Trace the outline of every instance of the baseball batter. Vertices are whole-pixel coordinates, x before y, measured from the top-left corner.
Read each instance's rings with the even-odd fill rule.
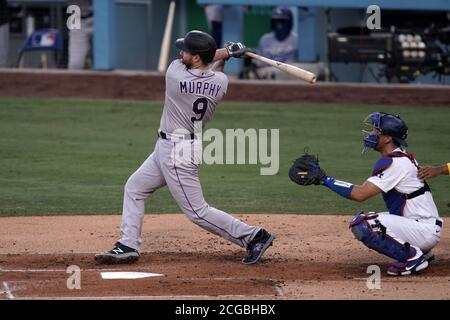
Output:
[[[231,57],[239,57],[247,51],[246,47],[239,43],[228,43],[227,47],[218,50],[215,41],[209,34],[199,31],[191,31],[182,39],[177,40],[176,45],[180,50],[181,59],[173,60],[166,73],[166,94],[164,108],[158,132],[159,137],[153,152],[141,166],[128,180],[125,186],[121,232],[121,237],[112,250],[95,255],[96,262],[106,264],[135,262],[139,259],[141,248],[141,229],[144,217],[144,200],[161,187],[166,186],[181,209],[191,221],[208,231],[247,249],[248,255],[241,262],[245,264],[252,264],[257,262],[268,247],[272,244],[274,236],[262,228],[248,225],[226,213],[209,205],[204,199],[198,175],[198,166],[192,157],[179,156],[179,150],[193,150],[197,142],[194,129],[199,125],[204,126],[211,118],[218,103],[226,94],[228,82],[226,75],[208,68],[209,63]]]
[[[406,139],[408,134],[408,129],[405,123],[400,117],[386,113],[374,112],[365,120],[371,127],[371,131],[365,131],[364,142],[365,149],[373,149],[379,152],[382,156],[374,166],[372,175],[362,186],[336,180],[327,174],[319,167],[317,159],[311,159],[311,155],[306,155],[298,159],[290,171],[290,176],[293,181],[303,185],[310,184],[321,184],[345,198],[361,202],[369,198],[381,193],[385,202],[388,212],[374,213],[358,213],[350,223],[350,227],[356,238],[364,243],[367,247],[396,260],[388,269],[388,275],[408,275],[426,269],[434,257],[431,250],[437,245],[440,240],[442,224],[428,184],[417,177],[419,166],[413,155],[404,150],[407,145]]]

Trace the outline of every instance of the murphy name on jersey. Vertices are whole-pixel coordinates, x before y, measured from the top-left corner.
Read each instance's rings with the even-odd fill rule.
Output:
[[[219,92],[221,88],[221,86],[220,85],[208,82],[194,81],[180,81],[180,93],[183,94],[188,94],[207,95],[211,97],[217,98]]]

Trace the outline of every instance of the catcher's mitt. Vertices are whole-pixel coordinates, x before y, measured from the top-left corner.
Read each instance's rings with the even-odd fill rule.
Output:
[[[321,184],[326,175],[325,171],[320,168],[318,159],[316,156],[305,153],[305,154],[295,160],[289,171],[289,176],[292,181],[300,185],[317,185]]]

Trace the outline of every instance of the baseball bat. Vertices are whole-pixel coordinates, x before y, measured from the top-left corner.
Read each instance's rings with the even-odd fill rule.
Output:
[[[158,66],[158,72],[164,72],[167,68],[170,49],[170,42],[172,31],[175,12],[176,2],[175,0],[171,0],[169,7],[168,15],[165,28],[160,54]]]
[[[245,55],[252,58],[263,62],[272,66],[277,69],[295,77],[313,84],[315,83],[317,78],[315,74],[295,66],[284,63],[267,58],[251,52],[246,52]]]

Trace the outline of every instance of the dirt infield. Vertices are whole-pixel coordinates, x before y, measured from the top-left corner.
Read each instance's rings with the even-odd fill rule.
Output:
[[[428,85],[389,85],[367,84],[323,83],[311,85],[295,81],[265,81],[235,80],[230,82],[226,98],[227,101],[301,102],[306,103],[333,103],[372,104],[418,106],[443,106],[450,107],[450,86]],[[127,72],[123,71],[105,72],[82,71],[78,72],[59,70],[55,71],[2,69],[0,73],[0,96],[19,96],[53,98],[89,98],[139,100],[164,100],[165,81],[163,75],[153,72]]]
[[[141,260],[135,265],[99,266],[93,260],[93,254],[110,248],[119,235],[120,216],[71,216],[0,218],[0,299],[68,298],[73,299],[403,299],[450,299],[450,236],[444,225],[443,239],[435,249],[436,259],[424,273],[410,277],[397,278],[384,275],[390,260],[371,251],[354,239],[348,228],[349,216],[255,215],[236,215],[247,223],[265,226],[276,234],[276,240],[258,265],[248,266],[240,264],[240,260],[245,254],[244,250],[204,231],[188,221],[184,215],[146,215],[143,229],[143,252]],[[160,273],[163,277],[148,278],[136,280],[103,280],[99,273],[105,271],[134,271]],[[379,265],[382,271],[381,290],[367,288],[368,265]],[[67,266],[76,265],[81,268],[81,289],[69,290],[66,285],[68,277]]]

